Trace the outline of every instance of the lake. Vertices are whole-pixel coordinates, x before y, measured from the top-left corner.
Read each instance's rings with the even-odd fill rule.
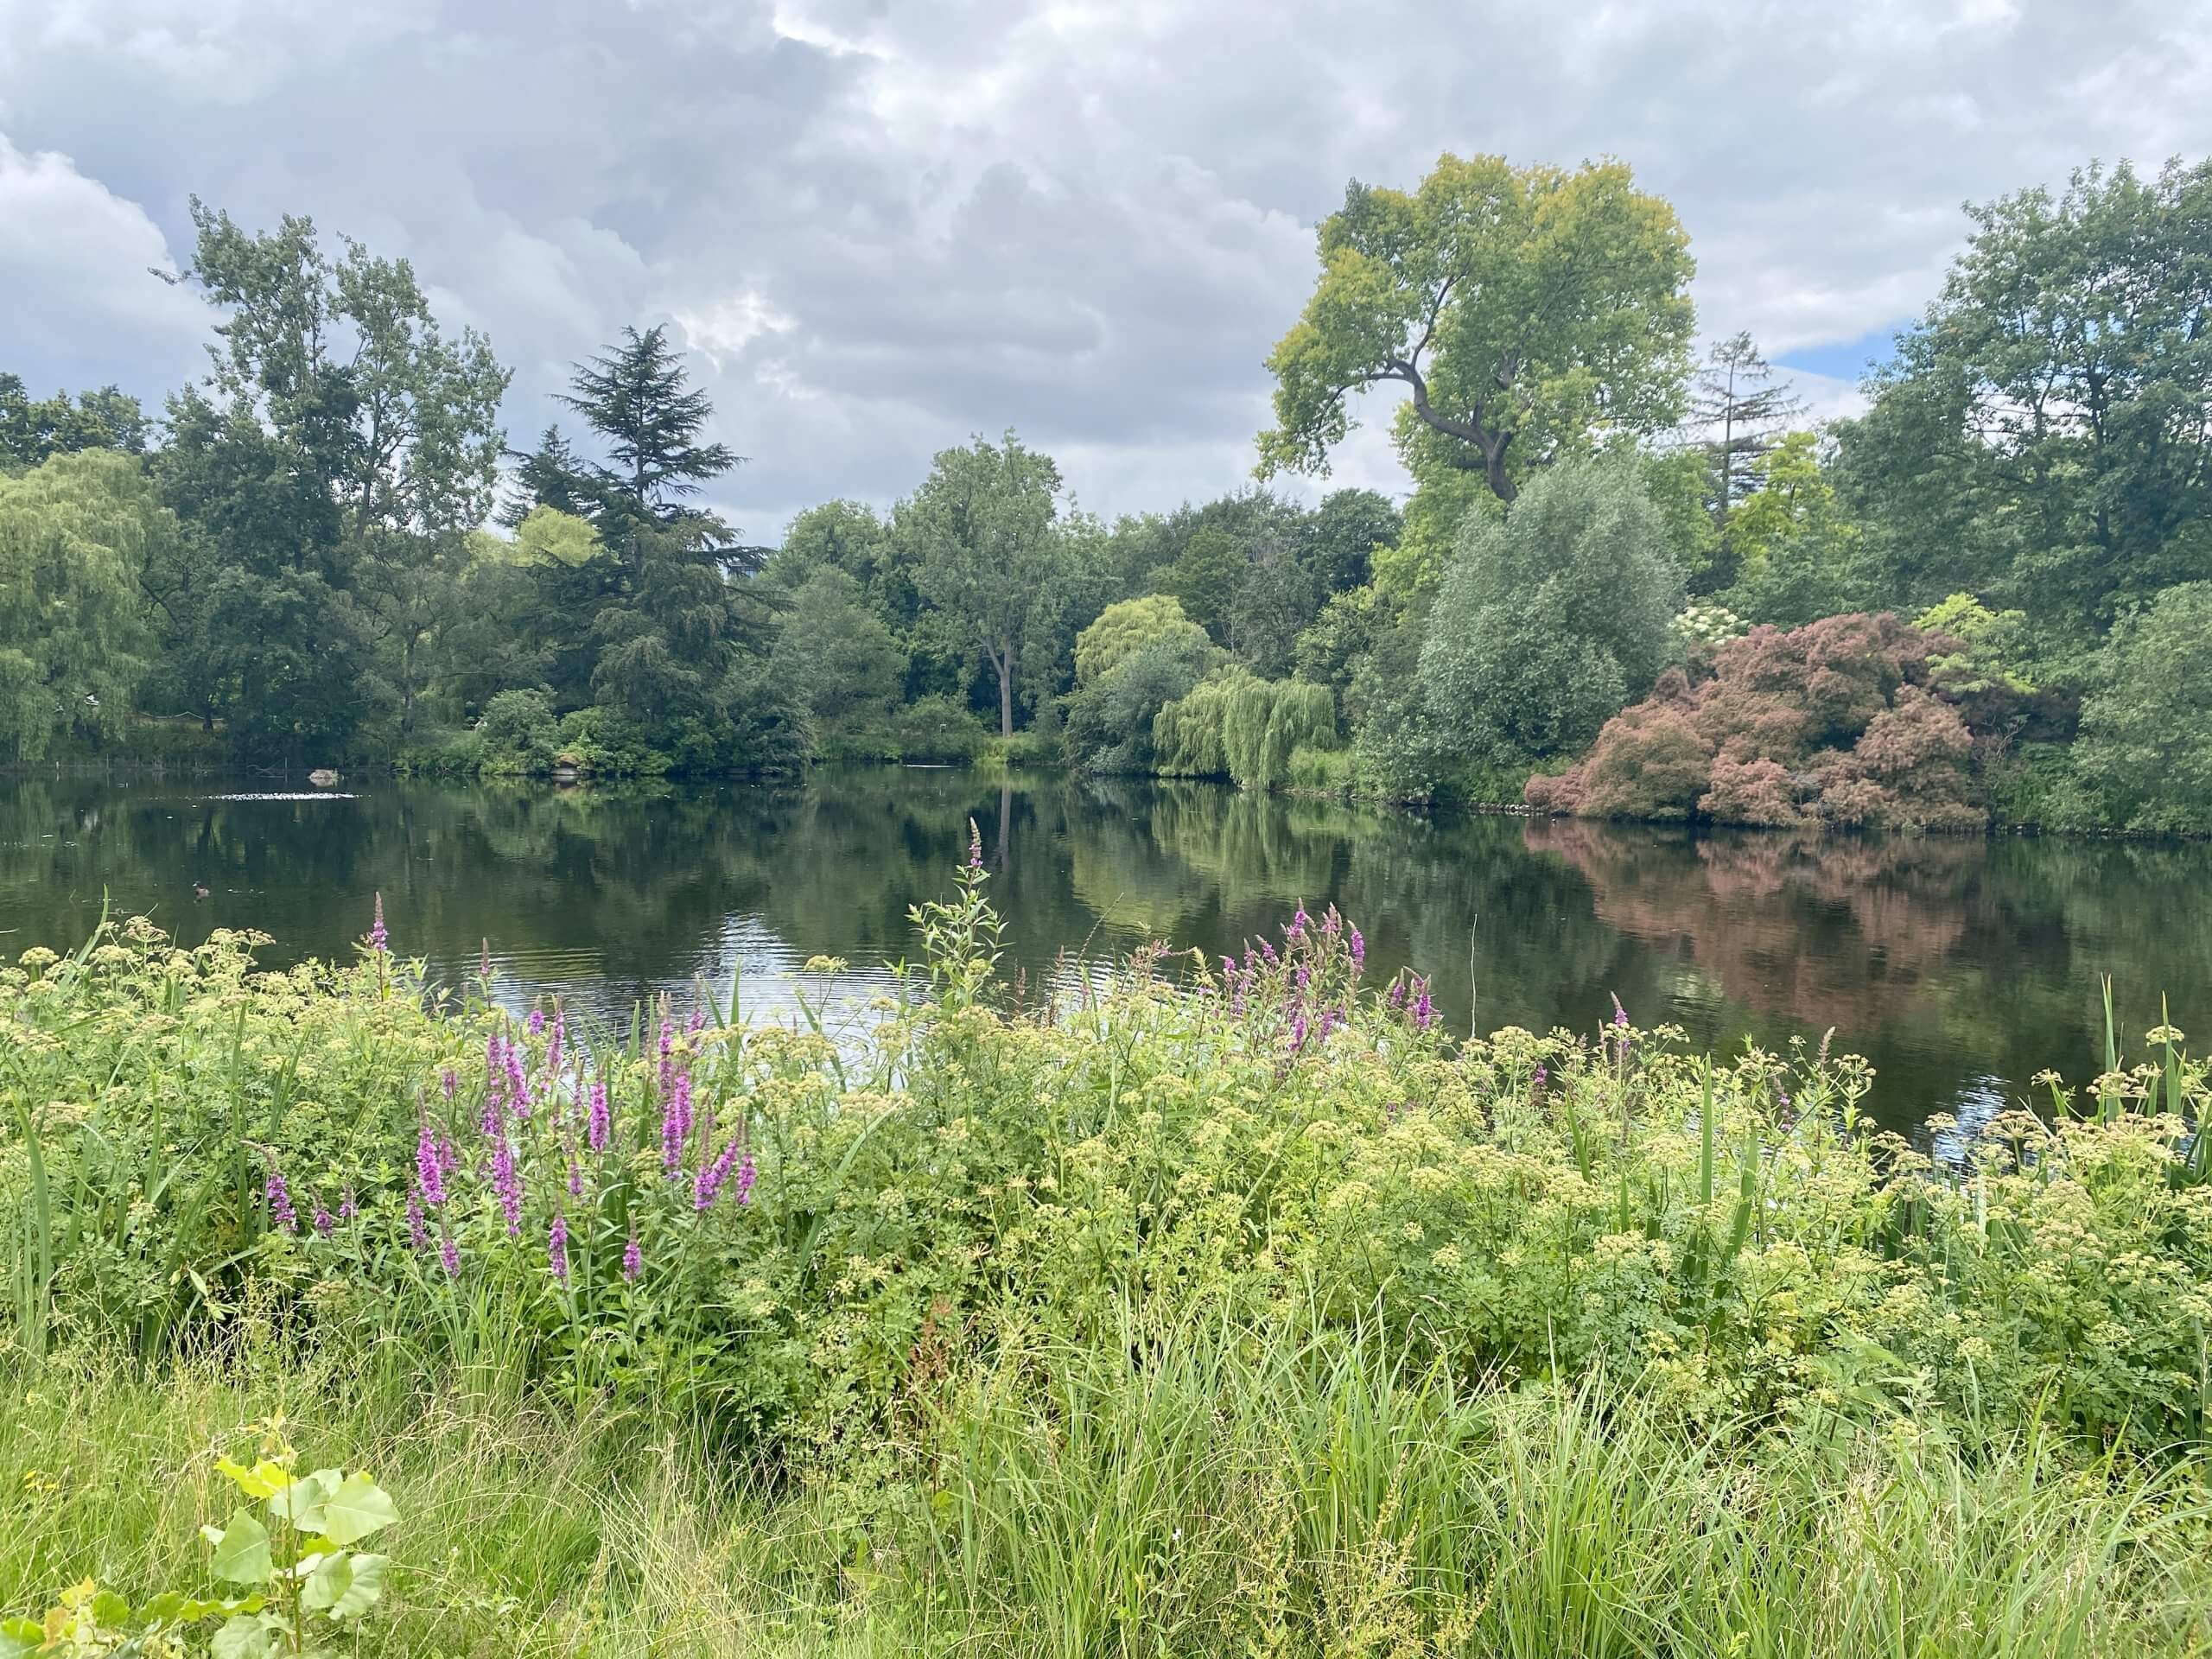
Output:
[[[394,947],[446,976],[472,972],[485,943],[512,995],[551,990],[590,1015],[622,1014],[639,995],[741,976],[748,1007],[788,1007],[798,967],[819,953],[851,964],[833,995],[862,1002],[917,946],[907,906],[944,892],[975,820],[1008,931],[1008,969],[1042,985],[1157,938],[1217,955],[1280,925],[1296,906],[1336,904],[1366,931],[1372,969],[1426,971],[1454,1025],[1594,1027],[1618,997],[1639,1023],[1679,1022],[1700,1046],[1819,1039],[1825,1029],[1878,1067],[1875,1115],[1902,1128],[1943,1110],[1973,1122],[2008,1103],[2045,1066],[2083,1082],[2101,1066],[2101,976],[2111,974],[2126,1033],[2158,1022],[2162,992],[2184,1030],[2212,1014],[2212,846],[2037,839],[1818,838],[1362,809],[1192,785],[893,769],[818,775],[803,787],[457,787],[358,777],[326,793],[270,778],[119,781],[97,775],[0,779],[0,954],[79,942],[101,911],[148,913],[188,944],[221,925],[270,933],[270,963],[346,953],[382,892]]]

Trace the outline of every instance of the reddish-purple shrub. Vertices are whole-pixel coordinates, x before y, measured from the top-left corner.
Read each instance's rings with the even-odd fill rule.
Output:
[[[1719,821],[1783,825],[1818,819],[1841,824],[1972,830],[1986,823],[1968,770],[1975,735],[1958,708],[1929,688],[1930,660],[1956,643],[1912,627],[1890,614],[1834,616],[1789,632],[1764,626],[1718,648],[1698,677],[1670,670],[1649,698],[1610,721],[1582,762],[1561,777],[1532,781],[1524,799],[1548,810],[1618,817],[1681,817],[1694,812]]]

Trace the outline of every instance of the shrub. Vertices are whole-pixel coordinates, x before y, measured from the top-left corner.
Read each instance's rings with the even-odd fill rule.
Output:
[[[540,689],[505,690],[489,699],[475,732],[481,748],[483,770],[489,772],[538,775],[552,769],[560,734],[548,694]]]
[[[1814,822],[1950,831],[1979,829],[1988,821],[1974,756],[1974,735],[1961,711],[1931,686],[1936,666],[1958,643],[1904,625],[1890,614],[1832,617],[1788,632],[1765,626],[1715,648],[1708,662],[1663,675],[1649,699],[1609,721],[1586,757],[1560,779],[1531,782],[1522,798],[1538,809],[1618,817],[1677,818],[1694,815],[1723,822],[1780,826]]]

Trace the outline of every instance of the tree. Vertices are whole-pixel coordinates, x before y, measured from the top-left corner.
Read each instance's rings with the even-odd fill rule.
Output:
[[[1218,643],[1232,644],[1231,617],[1236,602],[1249,574],[1246,550],[1231,531],[1217,525],[1202,525],[1189,537],[1174,563],[1160,575],[1160,591],[1175,599],[1185,614]]]
[[[152,639],[137,579],[138,568],[175,533],[175,524],[135,460],[120,454],[94,451],[56,454],[20,478],[0,477],[0,753],[14,765],[36,761],[72,737],[98,741],[117,737],[128,718]]]
[[[1713,346],[1694,379],[1689,408],[1691,422],[1707,435],[1701,445],[1708,466],[1709,509],[1719,543],[1720,565],[1711,585],[1722,588],[1733,576],[1729,517],[1736,500],[1753,487],[1752,466],[1773,447],[1777,434],[1806,407],[1786,383],[1780,383],[1747,333],[1739,333]]]
[[[727,526],[690,504],[709,483],[743,461],[726,444],[698,442],[713,415],[712,404],[704,390],[689,387],[681,356],[668,341],[664,325],[644,331],[626,327],[621,340],[573,370],[570,391],[559,397],[604,442],[610,462],[589,462],[569,486],[593,501],[601,538],[618,546],[632,526],[694,524],[710,545],[727,534]]]
[[[1534,480],[1504,520],[1471,519],[1431,613],[1421,657],[1421,678],[1439,726],[1478,760],[1499,766],[1522,765],[1580,750],[1609,718],[1649,687],[1672,653],[1671,624],[1682,598],[1681,574],[1667,556],[1664,527],[1629,467],[1616,461],[1557,468]]]
[[[2129,165],[2077,170],[2063,194],[2037,188],[1968,210],[1974,228],[1937,300],[1869,383],[1875,405],[1845,440],[1850,474],[1899,569],[1900,602],[1918,606],[1957,590],[1985,591],[2091,630],[2172,584],[2212,577],[2212,160],[2140,177]]]
[[[499,521],[511,530],[518,528],[536,510],[548,508],[577,518],[586,515],[593,505],[585,490],[586,467],[557,427],[550,424],[543,430],[537,448],[529,453],[508,451],[508,457],[517,462],[516,492],[499,510]]]
[[[0,466],[34,467],[54,454],[102,448],[143,454],[146,448],[150,426],[137,400],[111,385],[71,399],[65,392],[40,402],[31,401],[19,376],[0,372]]]
[[[1026,448],[1010,430],[998,446],[977,437],[968,448],[948,449],[936,456],[930,476],[894,514],[893,533],[912,550],[917,589],[942,634],[975,651],[996,677],[1002,737],[1013,734],[1015,687],[1038,598],[1056,577],[1063,545],[1055,531],[1060,477],[1050,457]]]
[[[2082,773],[2104,790],[2126,828],[2149,832],[2201,831],[2212,827],[2212,731],[2206,715],[2212,706],[2212,582],[2191,582],[2168,588],[2141,612],[2122,619],[2106,649],[2094,690],[2083,703],[2078,758]]]
[[[839,721],[862,714],[882,715],[902,690],[907,656],[884,622],[868,607],[861,584],[844,570],[827,565],[817,569],[798,588],[782,618],[779,635],[768,660],[769,673],[818,721]]]
[[[1142,773],[1153,771],[1160,760],[1155,750],[1155,723],[1162,709],[1186,696],[1220,661],[1220,654],[1200,631],[1187,623],[1153,638],[1122,657],[1069,697],[1062,743],[1070,766],[1103,772]]]
[[[1387,498],[1372,490],[1349,488],[1329,493],[1300,526],[1295,556],[1322,603],[1332,595],[1361,587],[1371,579],[1375,551],[1395,546],[1402,531],[1402,517],[1396,506]]]
[[[370,719],[396,714],[404,732],[428,679],[430,639],[451,612],[452,576],[465,563],[462,537],[491,510],[503,442],[496,417],[508,376],[473,329],[450,340],[435,322],[408,262],[381,259],[349,240],[340,257],[326,256],[311,219],[286,216],[275,232],[251,234],[194,198],[190,207],[197,237],[194,265],[183,276],[221,310],[207,380],[169,400],[170,441],[155,461],[163,491],[185,526],[174,557],[149,567],[145,579],[172,662],[164,689],[207,720],[226,718],[234,746],[247,753],[343,752]]]
[[[1155,594],[1109,605],[1077,636],[1074,656],[1077,687],[1089,684],[1129,653],[1161,639],[1203,635],[1203,631],[1189,620],[1177,600],[1169,595]]]
[[[1532,468],[1588,450],[1600,431],[1654,432],[1680,418],[1693,315],[1686,288],[1693,269],[1684,230],[1665,200],[1635,190],[1627,167],[1611,161],[1576,168],[1516,168],[1495,156],[1463,160],[1447,154],[1414,194],[1352,182],[1342,208],[1323,223],[1318,238],[1323,273],[1302,316],[1268,359],[1277,379],[1274,426],[1260,435],[1262,475],[1283,468],[1325,472],[1329,452],[1350,430],[1349,396],[1374,386],[1397,383],[1409,393],[1396,420],[1399,446],[1417,480],[1451,470],[1478,472],[1497,499],[1511,502]]]

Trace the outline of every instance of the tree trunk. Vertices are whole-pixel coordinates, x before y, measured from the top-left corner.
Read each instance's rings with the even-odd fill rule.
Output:
[[[1010,647],[997,658],[1001,701],[1002,738],[1010,738],[1014,732],[1012,708],[1013,653]]]

